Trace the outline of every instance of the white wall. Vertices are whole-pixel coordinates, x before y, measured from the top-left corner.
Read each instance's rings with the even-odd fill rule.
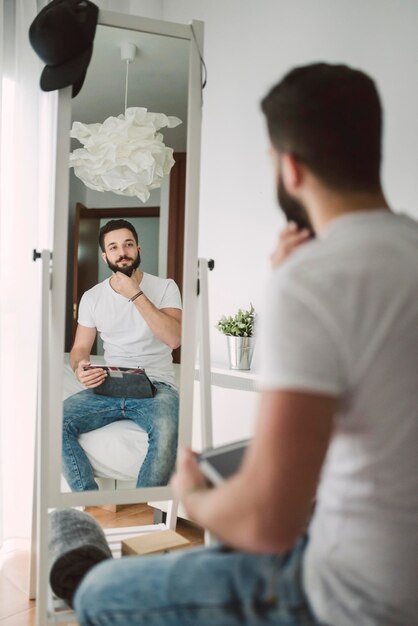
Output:
[[[418,160],[418,85],[417,76],[418,44],[418,3],[414,0],[261,0],[254,2],[239,0],[163,0],[164,19],[186,23],[196,18],[205,21],[205,58],[208,70],[208,83],[204,93],[201,178],[200,256],[215,258],[216,267],[210,278],[210,301],[212,361],[226,362],[226,347],[223,337],[213,326],[222,313],[230,313],[252,301],[257,308],[261,307],[263,287],[269,271],[268,257],[283,221],[276,206],[271,170],[267,155],[267,139],[259,102],[269,87],[293,66],[321,60],[351,64],[368,72],[376,81],[382,97],[385,115],[383,181],[388,198],[395,209],[404,210],[418,217],[418,177],[415,171]]]
[[[163,0],[95,0],[95,3],[100,9],[143,16],[151,18],[162,19],[163,17]]]

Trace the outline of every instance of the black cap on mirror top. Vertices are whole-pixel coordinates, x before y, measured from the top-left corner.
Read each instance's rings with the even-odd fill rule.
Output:
[[[33,48],[42,61],[46,64],[41,76],[40,84],[42,91],[51,91],[73,85],[72,98],[78,94],[83,84],[91,57],[99,10],[97,6],[88,0],[53,0],[45,6],[35,18],[29,29],[29,39]]]

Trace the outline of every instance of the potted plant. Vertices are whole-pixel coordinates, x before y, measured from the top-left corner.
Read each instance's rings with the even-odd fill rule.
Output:
[[[228,344],[228,352],[230,369],[241,370],[248,370],[250,369],[254,346],[254,327],[255,311],[253,306],[250,302],[250,309],[244,311],[240,309],[234,316],[222,316],[216,326],[219,331],[226,335]]]

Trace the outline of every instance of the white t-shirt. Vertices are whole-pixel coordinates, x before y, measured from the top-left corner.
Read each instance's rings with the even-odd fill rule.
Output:
[[[418,224],[410,218],[380,210],[351,213],[334,220],[319,238],[302,246],[273,274],[261,327],[263,387],[267,389],[292,389],[323,393],[341,398],[341,409],[335,417],[334,431],[322,472],[316,509],[310,528],[310,538],[304,560],[304,585],[314,612],[322,623],[332,626],[413,626],[418,624]]]
[[[154,335],[136,308],[135,304],[113,290],[108,278],[83,294],[79,307],[78,323],[83,326],[97,328],[103,341],[105,362],[110,366],[127,367],[143,367],[151,380],[165,382],[175,386],[171,349]],[[144,273],[140,286],[145,295],[158,309],[171,308],[181,309],[181,296],[177,286],[173,280],[157,277],[150,274]]]

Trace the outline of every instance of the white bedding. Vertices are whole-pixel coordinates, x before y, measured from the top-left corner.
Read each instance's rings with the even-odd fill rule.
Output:
[[[146,455],[148,444],[148,435],[130,420],[121,420],[80,436],[80,443],[87,455],[97,477],[110,478],[117,480],[136,480],[142,463]],[[69,364],[68,355],[65,355],[64,370],[64,399],[84,389],[75,377]],[[92,357],[92,363],[103,363],[103,357]]]

